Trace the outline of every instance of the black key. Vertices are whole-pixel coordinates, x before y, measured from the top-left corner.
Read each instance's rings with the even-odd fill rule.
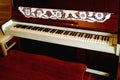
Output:
[[[73,36],[76,36],[78,32],[74,32]]]
[[[31,29],[32,27],[33,26],[29,26],[25,29]]]
[[[105,36],[104,41],[108,40],[107,39],[107,36]]]
[[[46,28],[42,31],[44,32],[48,32],[52,29]]]
[[[84,34],[86,35],[83,37],[87,38],[88,34]]]
[[[88,34],[86,38],[89,38],[90,36],[90,34]]]
[[[79,33],[78,37],[80,37],[82,34],[83,33]]]
[[[68,35],[70,31],[66,31],[65,30],[64,35]]]
[[[91,39],[93,36],[93,34],[90,34],[89,38]]]
[[[57,30],[56,33],[58,34],[62,34],[63,30]]]
[[[72,32],[68,35],[73,36],[71,35],[75,32]]]
[[[107,40],[108,42],[110,38],[110,37],[108,35]]]
[[[102,36],[101,40],[105,39],[104,38],[104,36]]]
[[[97,37],[97,35],[95,35],[94,39],[98,38]]]
[[[72,36],[76,36],[77,34],[77,32],[74,32],[70,35]]]
[[[40,27],[34,27],[30,30],[36,30]]]
[[[24,29],[28,27],[29,26],[23,25],[19,28],[23,28]]]
[[[82,37],[83,37],[84,33],[83,33],[79,36]]]
[[[42,31],[44,28],[41,27],[41,28],[36,29],[39,31]]]
[[[13,27],[19,28],[23,25],[16,25]]]
[[[99,40],[100,35],[98,35],[96,39]]]
[[[53,29],[49,32],[51,33],[54,33],[57,29]]]

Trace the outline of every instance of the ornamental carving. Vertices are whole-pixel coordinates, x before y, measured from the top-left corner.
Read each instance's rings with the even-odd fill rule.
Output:
[[[111,13],[105,12],[106,13],[100,12],[85,11],[70,10],[55,9],[38,8],[24,7],[20,7],[22,6],[18,7],[18,9],[25,17],[30,18],[30,17],[35,18],[51,19],[68,20],[77,20],[91,22],[104,22],[110,18],[111,17]]]

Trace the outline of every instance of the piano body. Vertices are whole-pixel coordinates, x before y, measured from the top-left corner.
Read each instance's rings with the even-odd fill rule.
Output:
[[[8,35],[12,35],[18,37],[45,42],[50,43],[67,46],[79,49],[87,50],[84,52],[95,52],[95,56],[97,54],[107,55],[107,57],[110,56],[110,58],[106,58],[108,62],[109,63],[100,62],[104,64],[99,65],[94,70],[90,65],[90,69],[88,64],[86,63],[88,66],[87,72],[93,73],[99,75],[107,77],[109,79],[113,80],[117,79],[117,68],[120,50],[120,40],[119,36],[120,32],[120,28],[118,24],[119,18],[119,0],[99,0],[101,1],[93,0],[70,0],[72,1],[64,0],[16,0],[12,0],[12,15],[10,20],[4,24],[2,25],[2,29],[5,34]],[[109,64],[105,67],[106,63]],[[106,68],[101,67],[101,65],[102,65]],[[80,52],[82,51],[77,51]],[[83,53],[78,53],[81,54]]]

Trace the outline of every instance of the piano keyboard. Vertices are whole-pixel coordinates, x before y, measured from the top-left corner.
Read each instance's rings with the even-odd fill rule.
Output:
[[[91,42],[101,44],[108,45],[112,45],[113,39],[113,37],[111,36],[107,36],[99,35],[84,33],[76,32],[63,30],[55,29],[46,28],[42,27],[33,26],[21,25],[18,24],[16,25],[11,29],[17,30],[15,29],[21,30],[19,29],[24,30],[33,30],[41,33],[45,33],[53,35],[58,35],[59,37],[63,36],[70,37],[75,39],[79,39],[80,41],[87,42]]]
[[[13,21],[8,21],[7,23],[2,26],[2,28],[5,34],[7,34],[19,37],[31,39],[41,41],[52,43],[63,45],[74,47],[86,49],[98,51],[109,53],[116,54],[117,37],[115,34],[101,32],[85,30],[69,28],[65,28],[56,26],[46,25],[38,24],[28,23]]]

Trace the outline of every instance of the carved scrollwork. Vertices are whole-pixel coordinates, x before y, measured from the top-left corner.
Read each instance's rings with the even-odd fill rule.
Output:
[[[35,18],[51,19],[68,20],[77,20],[91,22],[104,22],[111,17],[111,13],[107,13],[106,11],[106,13],[100,12],[84,11],[70,10],[55,9],[38,8],[24,7],[20,7],[22,6],[18,7],[18,9],[25,17],[30,18],[30,17]]]

